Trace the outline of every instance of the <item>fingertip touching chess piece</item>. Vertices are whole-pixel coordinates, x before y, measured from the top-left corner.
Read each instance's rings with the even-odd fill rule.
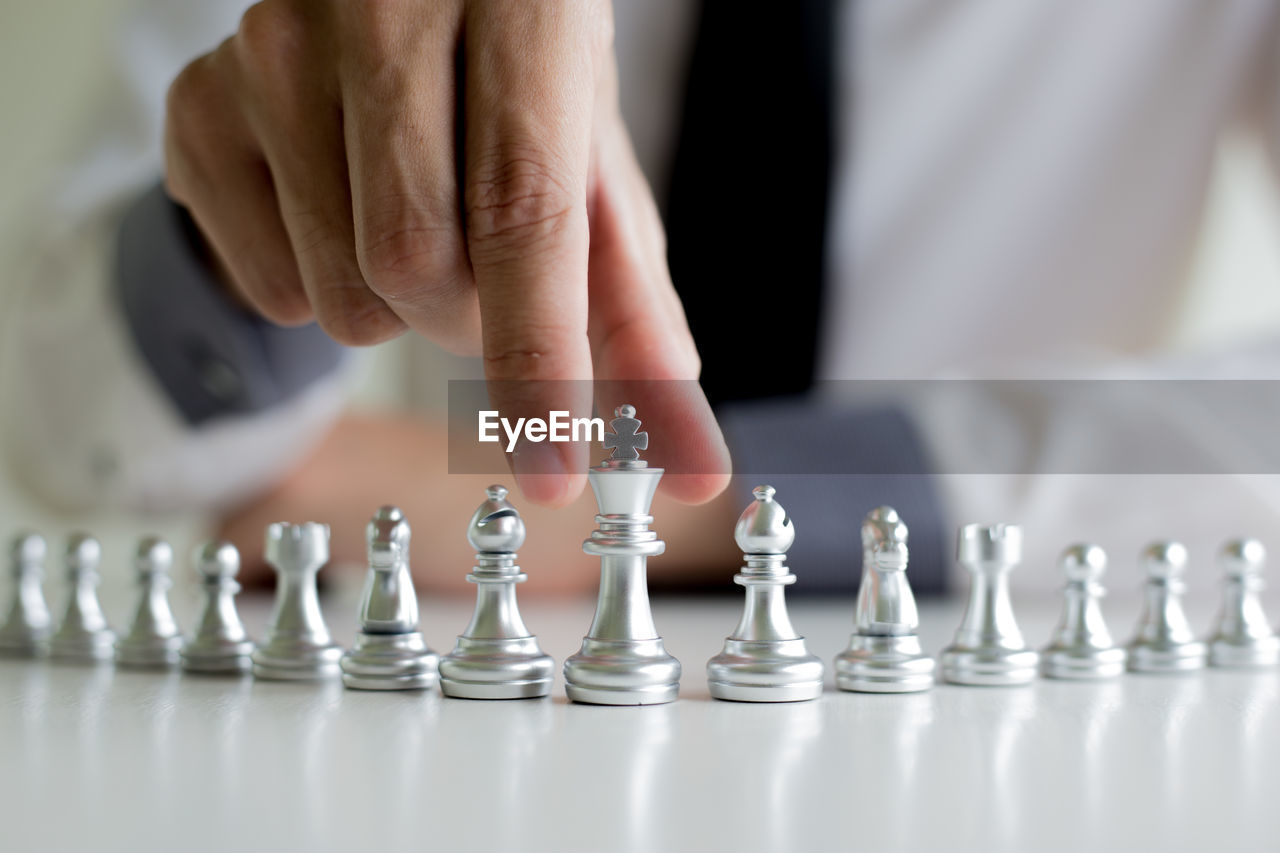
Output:
[[[1208,652],[1206,644],[1196,639],[1183,610],[1182,599],[1186,584],[1182,579],[1188,558],[1186,547],[1177,542],[1164,541],[1153,543],[1142,552],[1141,562],[1145,573],[1143,610],[1133,639],[1128,646],[1130,670],[1142,672],[1175,673],[1192,671],[1206,666]]]
[[[99,541],[88,534],[76,533],[69,537],[66,550],[66,565],[69,588],[69,598],[64,617],[50,641],[50,654],[57,659],[79,662],[97,662],[109,660],[114,656],[115,635],[108,625],[98,598],[97,589],[100,579],[98,572],[102,554]]]
[[[565,660],[564,669],[567,695],[572,701],[597,704],[626,705],[669,703],[677,697],[682,665],[667,652],[654,624],[647,589],[647,559],[663,553],[666,545],[648,527],[653,520],[648,511],[664,469],[648,467],[636,451],[648,447],[648,433],[638,431],[640,424],[633,406],[622,405],[611,422],[613,433],[604,435],[604,447],[613,451],[611,458],[590,469],[588,477],[598,504],[597,528],[583,545],[584,552],[601,558],[601,578],[595,617],[578,653]]]
[[[50,613],[43,594],[42,585],[47,548],[44,538],[34,533],[25,532],[16,535],[12,541],[10,552],[13,587],[12,600],[5,623],[0,629],[0,654],[18,657],[33,657],[47,652],[47,645],[52,629]]]
[[[475,553],[476,564],[466,578],[476,585],[476,604],[470,623],[458,638],[454,650],[441,659],[441,689],[449,697],[483,699],[513,699],[543,697],[551,691],[554,677],[554,660],[541,650],[537,638],[526,628],[519,611],[516,586],[528,578],[516,563],[517,552],[526,538],[525,523],[514,506],[507,500],[508,490],[499,484],[486,488],[486,499],[471,516],[466,536]]]
[[[344,650],[332,641],[319,605],[316,576],[329,559],[329,530],[328,525],[310,522],[302,524],[275,523],[266,527],[264,557],[276,572],[277,584],[274,607],[265,641],[252,654],[254,676],[272,680],[313,680],[337,677],[340,673],[339,661]]]
[[[368,566],[360,602],[358,631],[352,649],[341,657],[342,680],[348,688],[372,690],[406,690],[431,688],[437,683],[439,658],[428,646],[419,630],[419,608],[409,566],[410,526],[399,508],[387,505],[378,509],[366,527]]]
[[[1029,684],[1035,678],[1039,660],[1038,653],[1027,646],[1015,620],[1008,584],[1008,575],[1022,559],[1022,532],[1019,526],[1007,524],[984,525],[968,524],[959,529],[957,545],[957,562],[967,570],[971,582],[970,593],[965,614],[952,644],[943,651],[941,660],[943,677],[951,683],[990,686],[1013,686]]]
[[[1210,664],[1219,667],[1271,667],[1280,662],[1280,639],[1271,627],[1262,606],[1260,594],[1265,585],[1261,574],[1266,557],[1264,544],[1255,539],[1241,539],[1227,542],[1220,553],[1219,561],[1224,573],[1222,584],[1222,601],[1210,643]]]
[[[708,689],[715,699],[756,702],[807,701],[822,696],[824,667],[820,658],[808,652],[804,638],[793,629],[785,603],[785,587],[797,580],[784,561],[795,538],[794,524],[782,506],[774,500],[775,488],[765,485],[753,489],[754,499],[736,523],[734,535],[746,563],[734,577],[734,582],[746,588],[743,614],[732,634],[725,641],[723,650],[707,663]]]
[[[1125,649],[1116,645],[1107,627],[1099,604],[1106,591],[1101,583],[1107,564],[1107,555],[1100,546],[1088,544],[1076,544],[1065,549],[1058,562],[1066,579],[1062,614],[1050,644],[1041,652],[1043,672],[1048,677],[1067,679],[1105,679],[1121,675],[1125,670],[1127,655]]]
[[[163,668],[178,665],[183,642],[168,599],[168,590],[171,585],[170,575],[174,558],[172,547],[163,539],[149,535],[138,542],[134,559],[139,591],[139,600],[129,632],[116,641],[116,662],[122,666]]]
[[[863,568],[855,612],[855,628],[848,647],[835,661],[836,683],[841,690],[861,692],[915,692],[930,689],[935,683],[935,660],[923,652],[917,633],[919,619],[914,597],[906,573],[909,554],[907,545],[908,529],[892,507],[882,506],[869,512],[862,524]]]
[[[200,619],[194,636],[180,651],[184,671],[213,674],[244,674],[251,671],[254,647],[237,612],[235,596],[241,587],[235,579],[240,567],[240,555],[234,545],[228,542],[210,541],[197,547],[193,559],[203,590],[203,605]]]

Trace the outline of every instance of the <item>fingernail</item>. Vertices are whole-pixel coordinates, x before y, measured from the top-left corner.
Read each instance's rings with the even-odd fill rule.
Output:
[[[547,443],[534,443],[522,441],[513,453],[511,467],[520,490],[529,499],[542,504],[557,504],[562,502],[569,486],[569,473],[563,456],[555,445]]]

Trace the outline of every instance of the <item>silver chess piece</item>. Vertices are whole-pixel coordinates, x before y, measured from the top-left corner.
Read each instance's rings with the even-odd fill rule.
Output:
[[[517,604],[516,585],[528,578],[516,563],[516,553],[525,540],[526,528],[518,512],[507,500],[508,490],[499,484],[486,489],[486,499],[472,515],[467,532],[468,541],[475,550],[477,563],[466,579],[477,586],[476,606],[470,623],[458,638],[454,650],[440,661],[441,687],[444,694],[451,697],[485,699],[514,699],[546,696],[551,691],[554,675],[554,660],[542,651],[536,638],[523,623]]]
[[[941,655],[942,674],[946,681],[959,684],[994,686],[1028,685],[1036,676],[1039,654],[1027,646],[1015,620],[1008,585],[1008,574],[1022,559],[1022,532],[1019,526],[1007,524],[984,525],[970,524],[959,528],[956,561],[968,571],[972,583],[965,615],[951,645]]]
[[[393,506],[383,506],[376,511],[366,528],[369,567],[362,592],[358,619],[360,627],[351,650],[342,656],[340,664],[344,684],[349,688],[373,690],[406,690],[432,688],[438,681],[439,655],[429,648],[419,629],[419,608],[409,568],[410,527],[401,510]]]
[[[235,579],[240,567],[240,556],[235,546],[228,542],[211,541],[198,546],[194,555],[195,568],[200,577],[204,598],[202,612],[195,635],[181,650],[182,669],[190,672],[219,674],[243,674],[251,671],[254,647],[237,612],[235,597],[241,587]]]
[[[94,662],[109,660],[113,657],[115,636],[108,624],[98,599],[97,588],[100,581],[98,569],[101,559],[101,546],[97,539],[82,533],[75,533],[69,538],[66,551],[67,576],[71,589],[64,618],[50,641],[50,652],[53,657],[71,661]]]
[[[733,579],[747,590],[742,617],[731,635],[725,640],[723,651],[707,663],[708,692],[716,699],[758,702],[804,701],[819,698],[823,691],[823,661],[808,652],[804,639],[791,625],[784,598],[785,587],[797,581],[785,563],[785,554],[795,540],[794,525],[783,507],[773,499],[775,488],[765,485],[753,489],[754,499],[735,524],[735,540],[743,552],[745,564]]]
[[[616,705],[659,704],[676,699],[682,665],[666,651],[652,618],[646,579],[646,559],[663,553],[666,544],[647,528],[652,521],[649,508],[664,469],[648,467],[636,451],[648,447],[648,433],[639,432],[634,406],[622,405],[611,422],[614,433],[605,435],[604,448],[613,450],[611,458],[590,469],[589,478],[599,509],[597,528],[583,545],[584,552],[601,558],[601,579],[595,617],[579,651],[564,663],[567,696],[575,702]]]
[[[310,523],[299,524],[275,523],[267,526],[265,536],[265,560],[276,570],[277,586],[274,607],[265,641],[252,654],[254,677],[273,680],[314,680],[339,676],[342,648],[332,641],[319,604],[316,576],[329,559],[329,529],[326,524]]]
[[[862,692],[916,692],[930,689],[935,683],[935,660],[923,652],[917,632],[919,621],[915,600],[906,575],[909,554],[907,545],[908,529],[892,507],[882,506],[869,512],[862,524],[863,569],[855,613],[855,628],[846,651],[837,656],[835,663],[837,687],[843,690]]]
[[[1262,608],[1260,593],[1265,585],[1261,575],[1265,559],[1265,547],[1257,539],[1242,539],[1226,542],[1218,558],[1224,571],[1222,604],[1210,643],[1210,664],[1220,667],[1270,667],[1280,663],[1280,639],[1271,627]]]
[[[169,543],[158,537],[145,537],[139,541],[135,554],[135,562],[140,598],[129,633],[116,641],[116,663],[126,666],[163,668],[177,666],[183,641],[172,611],[168,597],[174,554]]]
[[[1134,638],[1128,646],[1130,671],[1173,673],[1196,670],[1206,666],[1208,652],[1206,644],[1196,639],[1190,627],[1182,606],[1185,583],[1181,578],[1188,559],[1186,548],[1179,543],[1166,541],[1152,544],[1142,553],[1142,565],[1147,576],[1144,586],[1144,605]]]
[[[12,602],[6,621],[0,629],[0,654],[23,657],[37,656],[44,653],[52,630],[50,613],[43,594],[42,585],[47,546],[43,537],[33,533],[23,533],[14,537],[11,547],[12,577],[14,586]]]
[[[1088,544],[1076,544],[1067,548],[1060,557],[1060,565],[1066,579],[1062,614],[1050,644],[1041,651],[1043,673],[1049,677],[1067,679],[1105,679],[1121,675],[1125,670],[1127,654],[1124,648],[1116,645],[1105,623],[1100,604],[1105,591],[1100,581],[1106,571],[1107,555],[1100,546]]]

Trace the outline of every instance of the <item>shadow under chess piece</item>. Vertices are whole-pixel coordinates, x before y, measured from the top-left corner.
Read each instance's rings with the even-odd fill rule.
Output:
[[[50,652],[53,657],[67,661],[96,662],[110,660],[114,654],[115,633],[109,627],[97,595],[97,587],[100,581],[98,569],[101,559],[101,547],[99,541],[87,534],[75,533],[68,540],[66,554],[67,577],[71,588],[65,615],[57,631],[50,640]]]
[[[1027,647],[1015,620],[1008,585],[1008,573],[1017,566],[1022,556],[1022,532],[1019,526],[1006,524],[986,525],[968,524],[958,531],[957,560],[969,573],[971,585],[966,611],[952,644],[941,655],[942,674],[946,681],[959,684],[990,686],[1015,686],[1029,684],[1035,678],[1039,661],[1039,653]]]
[[[202,612],[195,635],[182,648],[181,657],[184,670],[189,672],[215,674],[242,674],[250,672],[252,666],[251,655],[254,649],[237,611],[235,597],[241,587],[235,579],[240,567],[239,551],[230,542],[207,542],[196,548],[194,562],[202,584],[204,598]]]
[[[393,506],[383,506],[376,511],[366,528],[368,568],[361,598],[358,630],[352,649],[341,657],[342,680],[348,688],[371,690],[408,690],[432,688],[438,680],[438,655],[428,647],[419,629],[419,608],[409,568],[410,527],[401,510]]]
[[[1100,581],[1106,571],[1107,555],[1100,546],[1078,543],[1067,548],[1060,557],[1060,566],[1066,578],[1063,612],[1051,643],[1041,651],[1043,673],[1049,677],[1067,679],[1104,679],[1119,676],[1125,671],[1127,652],[1115,644],[1104,620],[1100,604],[1105,591]]]
[[[935,660],[923,652],[917,633],[919,621],[915,600],[906,573],[909,555],[907,545],[908,529],[892,507],[883,506],[869,512],[862,524],[863,568],[855,615],[855,628],[846,651],[837,656],[835,663],[837,688],[858,692],[916,692],[930,689],[935,683]]]
[[[43,594],[42,585],[47,548],[44,538],[35,533],[23,533],[14,537],[10,550],[12,567],[13,598],[5,623],[0,629],[0,654],[18,657],[33,657],[45,653],[52,629],[50,613]]]
[[[177,666],[183,641],[172,612],[168,596],[171,580],[170,574],[174,558],[172,549],[168,542],[157,537],[146,537],[139,541],[135,556],[135,562],[140,598],[129,633],[116,641],[116,663],[123,666],[163,668]]]
[[[791,625],[785,602],[785,587],[797,581],[785,563],[785,554],[795,540],[794,526],[783,507],[774,500],[775,488],[765,485],[753,489],[754,499],[735,524],[735,541],[742,550],[745,564],[733,579],[745,588],[746,596],[742,617],[731,635],[725,641],[722,652],[707,662],[707,674],[709,693],[716,699],[751,702],[791,702],[818,699],[823,693],[824,665],[820,658],[808,652],[804,639]]]
[[[454,650],[443,658],[440,665],[442,692],[451,697],[485,699],[512,699],[542,697],[551,692],[554,676],[554,660],[540,649],[537,639],[524,624],[518,608],[516,586],[528,577],[515,562],[526,535],[525,525],[518,512],[507,500],[508,490],[499,484],[486,489],[487,500],[472,515],[467,532],[468,541],[475,550],[477,563],[466,579],[477,585],[476,605],[470,623],[458,638]]]
[[[1196,639],[1183,610],[1182,601],[1185,585],[1181,578],[1188,559],[1186,547],[1176,542],[1157,542],[1145,549],[1142,555],[1142,564],[1147,576],[1144,586],[1144,605],[1134,638],[1128,645],[1130,671],[1172,673],[1193,671],[1205,667],[1208,651],[1206,644]]]
[[[268,526],[265,535],[265,560],[276,570],[277,584],[275,603],[265,642],[252,654],[254,677],[271,680],[315,680],[337,677],[340,673],[339,662],[343,651],[331,638],[320,607],[315,577],[329,559],[329,530],[328,525],[310,522],[302,524],[275,523]]]
[[[1257,539],[1242,539],[1225,543],[1218,559],[1224,571],[1222,603],[1210,642],[1210,663],[1217,667],[1262,668],[1280,664],[1280,639],[1270,625],[1263,609],[1260,594],[1265,585],[1261,575],[1265,559],[1265,547]]]

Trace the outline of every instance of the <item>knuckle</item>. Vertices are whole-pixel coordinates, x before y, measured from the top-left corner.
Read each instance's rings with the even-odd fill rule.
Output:
[[[401,202],[387,206],[386,213],[378,212],[365,217],[359,226],[358,257],[362,271],[371,288],[382,297],[391,301],[404,301],[420,296],[425,289],[438,290],[461,277],[464,270],[462,246],[455,213],[443,220],[435,207],[406,208]]]
[[[310,304],[303,292],[287,290],[272,290],[263,292],[248,293],[247,297],[257,310],[264,318],[277,325],[286,327],[303,325],[313,320],[315,316]]]
[[[300,64],[302,46],[305,41],[306,20],[292,4],[281,0],[264,0],[246,9],[236,34],[230,41],[228,52],[240,73],[267,92],[287,91]]]
[[[357,291],[347,290],[338,292],[325,299],[319,300],[315,306],[316,320],[323,330],[338,343],[352,347],[371,346],[394,338],[405,330],[404,324],[386,305],[375,299],[363,298],[354,295]]]
[[[526,324],[519,338],[505,335],[492,336],[501,342],[496,346],[486,343],[483,359],[486,377],[491,380],[535,380],[541,378],[562,378],[566,377],[568,344],[573,342],[573,331],[566,328],[546,326],[531,328]],[[559,346],[550,345],[551,341],[558,342]]]
[[[506,252],[531,249],[558,231],[572,214],[579,200],[542,154],[514,152],[479,162],[468,193],[467,225],[474,251],[479,250],[482,259],[489,247]]]

